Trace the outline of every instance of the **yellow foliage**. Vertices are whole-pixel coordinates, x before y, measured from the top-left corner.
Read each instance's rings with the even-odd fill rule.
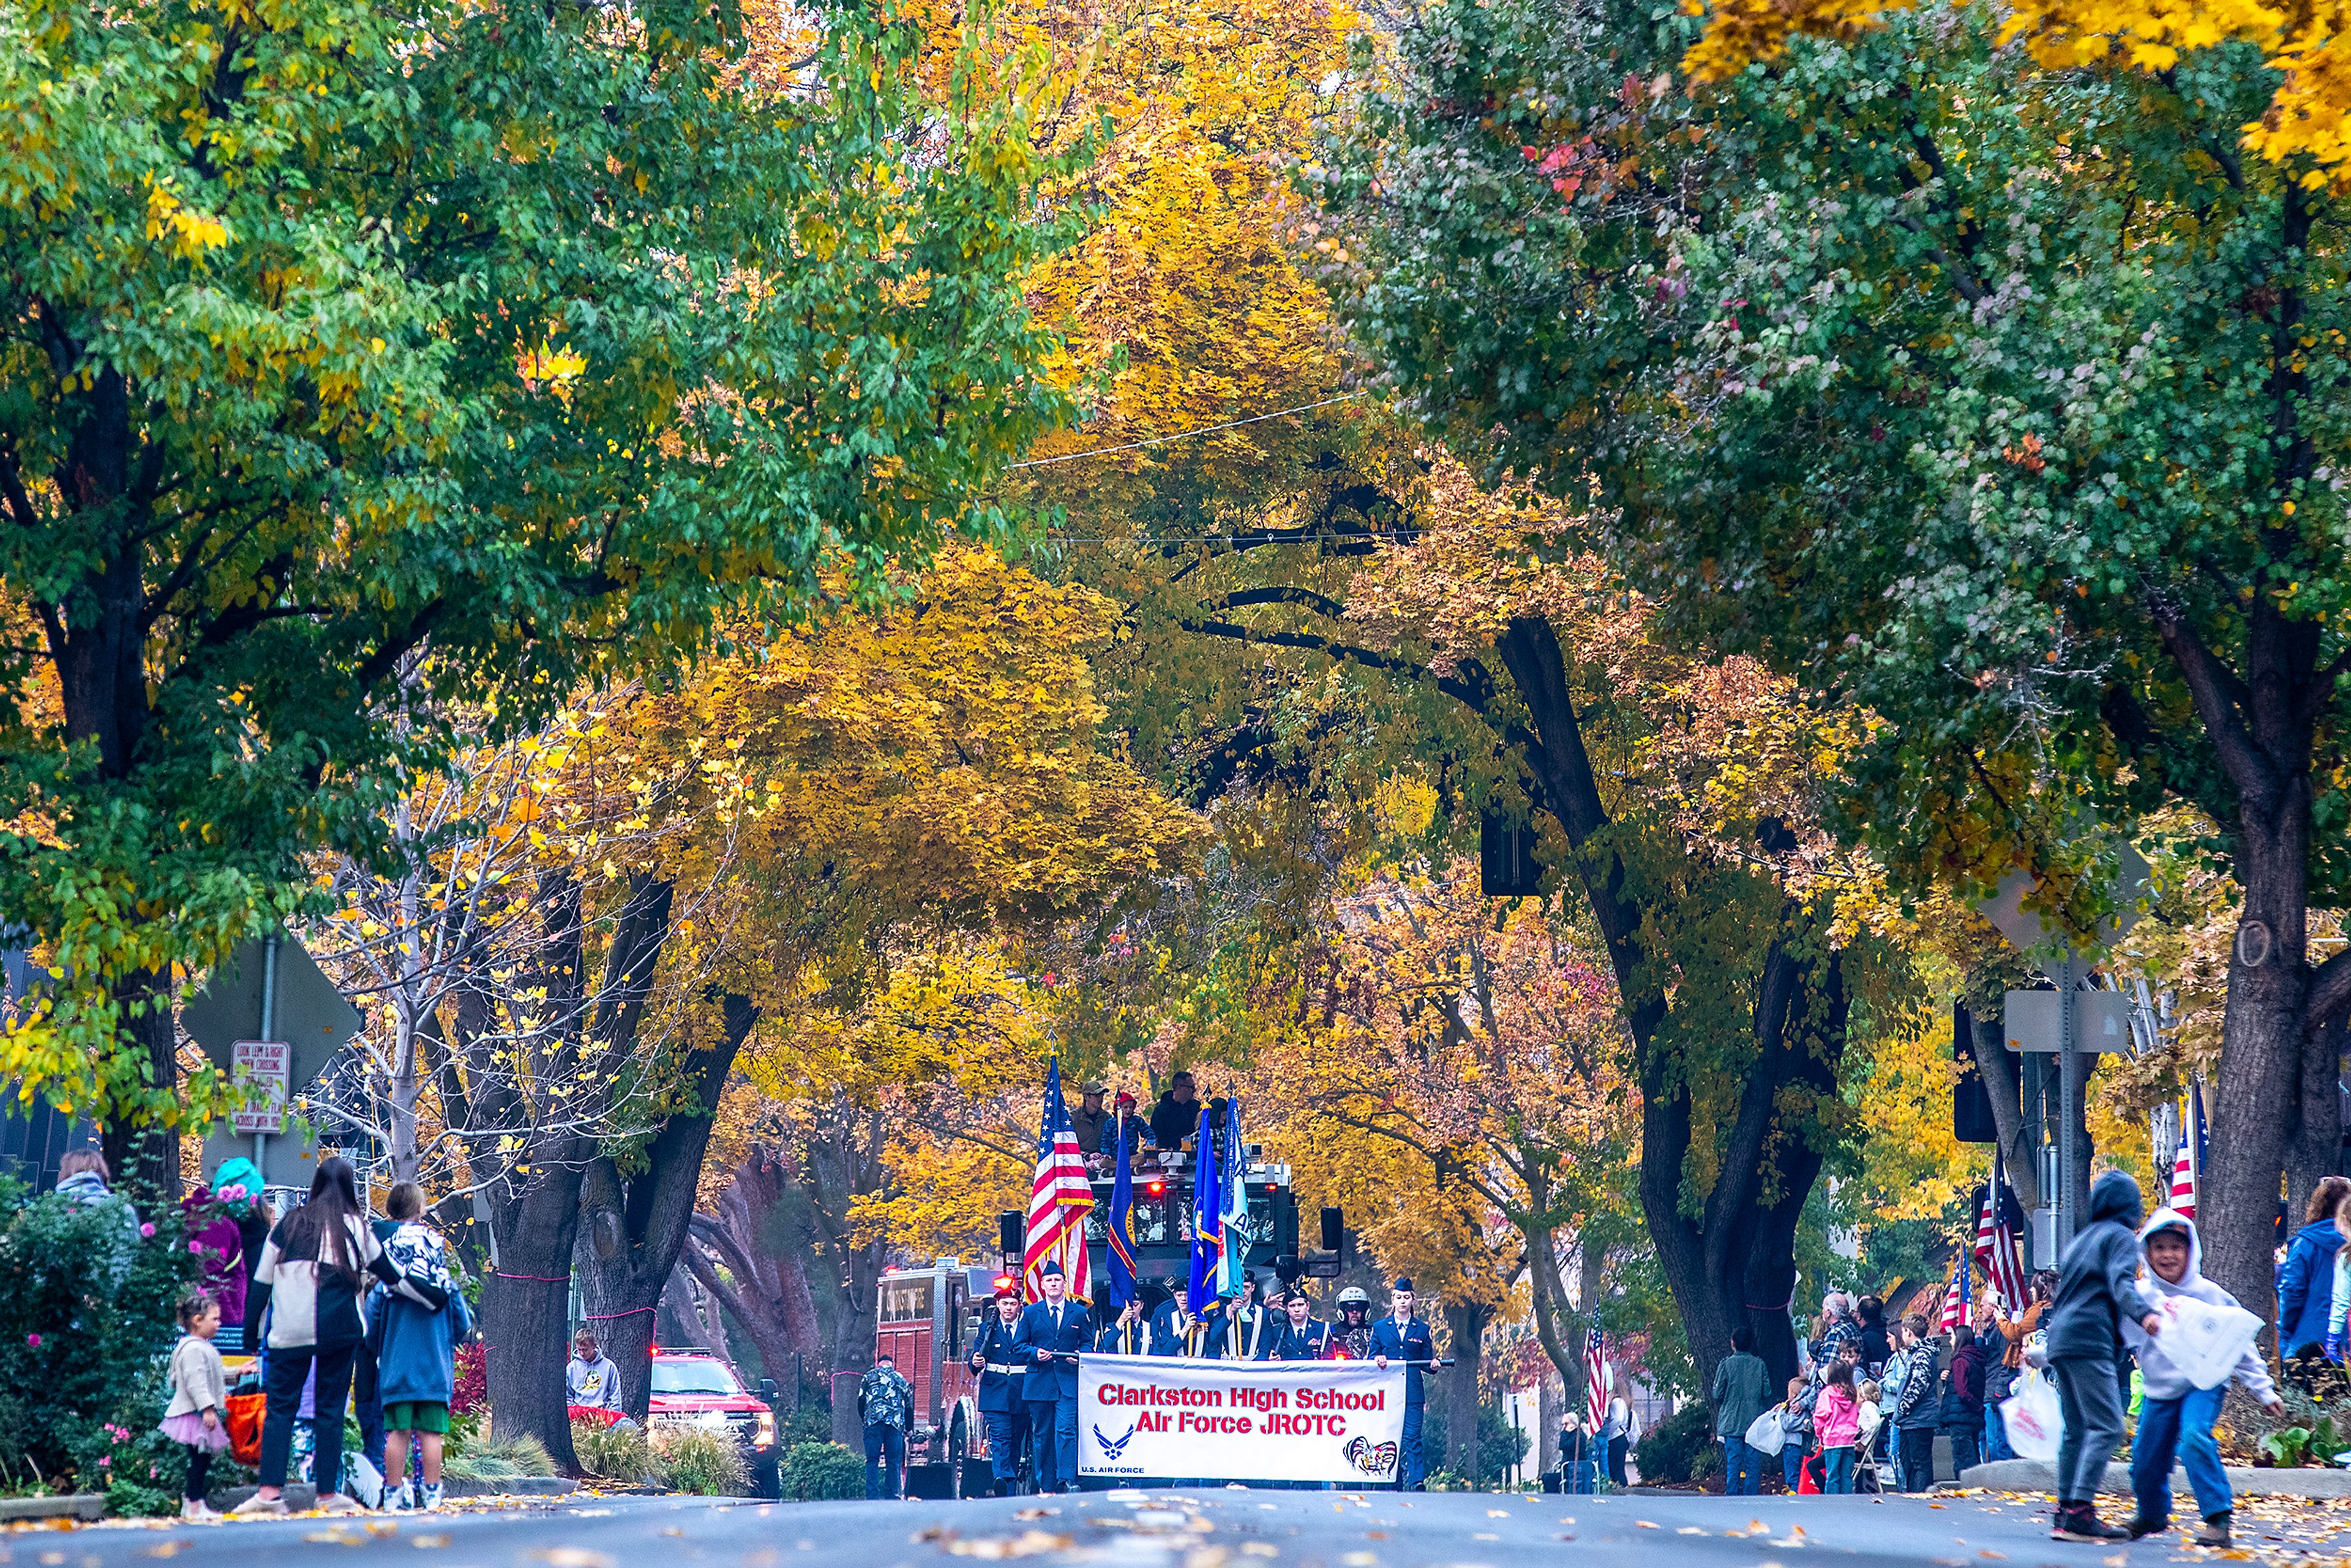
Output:
[[[2264,116],[2242,127],[2244,145],[2273,162],[2306,159],[2305,185],[2351,189],[2351,54],[2345,48],[2346,10],[2338,4],[2288,8],[2250,0],[2016,0],[2000,28],[1999,43],[2022,42],[2041,67],[2055,71],[2088,68],[2129,69],[2151,75],[2172,71],[2187,52],[2235,44],[2254,45],[2282,78]],[[1796,34],[1848,39],[1910,0],[1683,0],[1690,14],[1710,14],[1705,36],[1685,57],[1685,68],[1696,81],[1718,81],[1780,53]]]
[[[1952,1059],[1952,1018],[1948,1009],[1917,1014],[1907,1026],[1888,1029],[1866,1047],[1855,1081],[1859,1112],[1866,1136],[1864,1172],[1865,1211],[1880,1221],[1939,1218],[1951,1203],[1989,1173],[1991,1145],[1959,1143],[1952,1134],[1951,1100],[1957,1068]]]

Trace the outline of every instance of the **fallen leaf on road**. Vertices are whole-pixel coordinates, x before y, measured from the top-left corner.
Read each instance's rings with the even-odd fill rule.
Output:
[[[354,1546],[366,1544],[371,1538],[363,1532],[356,1532],[341,1528],[328,1531],[308,1532],[302,1538],[308,1542]]]
[[[2127,1553],[2119,1553],[2102,1560],[2106,1568],[2126,1568],[2127,1562]]]
[[[1230,1555],[1226,1549],[1220,1546],[1206,1546],[1194,1551],[1186,1557],[1186,1568],[1224,1568]]]
[[[1642,1520],[1635,1520],[1636,1528],[1651,1530],[1656,1530],[1661,1527],[1652,1521]]]
[[[1677,1531],[1677,1534],[1685,1535],[1705,1536],[1708,1532],[1704,1529],[1693,1526],[1691,1527],[1681,1527]]]
[[[1374,1553],[1367,1552],[1353,1552],[1343,1555],[1341,1560],[1345,1568],[1374,1568],[1378,1560]]]
[[[1487,1511],[1487,1518],[1506,1518],[1510,1517],[1508,1511],[1489,1508]]]
[[[606,1553],[571,1546],[558,1546],[534,1552],[527,1554],[530,1559],[548,1564],[549,1568],[618,1568],[615,1560]]]
[[[449,1545],[451,1537],[444,1533],[420,1535],[411,1538],[411,1542],[413,1547],[420,1549],[434,1549],[444,1548]]]
[[[665,1537],[683,1537],[685,1533],[682,1528],[676,1527],[665,1527],[659,1533]]]
[[[1279,1549],[1270,1543],[1262,1542],[1252,1541],[1242,1543],[1241,1552],[1247,1555],[1271,1558],[1279,1555]]]
[[[1382,1530],[1373,1530],[1366,1531],[1366,1538],[1370,1540],[1384,1541],[1389,1539],[1388,1532]]]
[[[1979,1558],[1996,1560],[2005,1560],[2008,1554],[1989,1549],[1980,1549],[1978,1552]]]
[[[611,1517],[614,1511],[608,1509],[575,1509],[568,1511],[573,1517],[587,1518]]]
[[[934,1523],[914,1533],[909,1539],[912,1543],[923,1543],[930,1542],[952,1539],[956,1532],[945,1524]]]
[[[1057,1515],[1060,1511],[1059,1508],[1039,1506],[1025,1508],[1016,1511],[1013,1517],[1018,1521],[1032,1521]]]
[[[1489,1532],[1473,1532],[1473,1539],[1480,1541],[1498,1541],[1501,1538],[1497,1534]]]
[[[1002,1560],[1054,1552],[1066,1549],[1071,1543],[1071,1536],[1030,1529],[1016,1537],[985,1537],[947,1542],[946,1549],[952,1554],[990,1560]]]
[[[193,1543],[183,1539],[173,1539],[160,1542],[145,1551],[144,1555],[161,1558],[170,1558]]]

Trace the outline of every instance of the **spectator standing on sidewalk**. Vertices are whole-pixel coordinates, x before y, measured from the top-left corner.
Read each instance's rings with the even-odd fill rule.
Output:
[[[1928,1322],[1922,1314],[1911,1314],[1899,1326],[1902,1343],[1893,1361],[1901,1368],[1901,1385],[1896,1399],[1893,1421],[1896,1447],[1896,1460],[1901,1490],[1922,1491],[1933,1486],[1933,1439],[1941,1423],[1942,1411],[1936,1345],[1927,1335]]]
[[[1979,1437],[1984,1429],[1989,1353],[1968,1324],[1955,1326],[1953,1350],[1947,1371],[1943,1426],[1951,1441],[1955,1478],[1980,1462]]]
[[[858,1408],[863,1424],[867,1466],[866,1495],[869,1500],[901,1498],[907,1429],[911,1423],[912,1390],[908,1381],[894,1369],[893,1358],[885,1352],[862,1379],[858,1394]]]
[[[1747,1430],[1767,1407],[1768,1372],[1764,1363],[1751,1353],[1752,1331],[1743,1323],[1731,1331],[1732,1354],[1719,1364],[1710,1391],[1716,1412],[1716,1433],[1725,1445],[1725,1495],[1753,1495],[1760,1492],[1764,1457],[1744,1441]]]

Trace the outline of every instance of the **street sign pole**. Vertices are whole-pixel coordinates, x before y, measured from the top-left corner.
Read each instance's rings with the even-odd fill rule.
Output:
[[[2085,1079],[2087,1067],[2083,1051],[2077,1049],[2076,991],[2080,965],[2080,956],[2069,947],[2057,975],[2059,1003],[2059,1053],[2061,1090],[2061,1188],[2057,1203],[2058,1246],[2061,1253],[2074,1238],[2079,1218],[2075,1204],[2081,1178],[2083,1133],[2081,1117],[2085,1106]]]
[[[279,938],[273,933],[265,939],[260,1018],[260,1039],[266,1042],[276,1042],[277,977]],[[256,1172],[266,1172],[266,1152],[269,1134],[257,1130],[254,1134],[253,1162]]]

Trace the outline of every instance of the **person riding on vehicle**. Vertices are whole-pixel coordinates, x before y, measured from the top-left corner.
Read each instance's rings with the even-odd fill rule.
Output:
[[[1358,1287],[1350,1286],[1341,1291],[1336,1300],[1341,1320],[1334,1325],[1325,1354],[1326,1359],[1369,1360],[1371,1354],[1370,1301],[1367,1292]]]

